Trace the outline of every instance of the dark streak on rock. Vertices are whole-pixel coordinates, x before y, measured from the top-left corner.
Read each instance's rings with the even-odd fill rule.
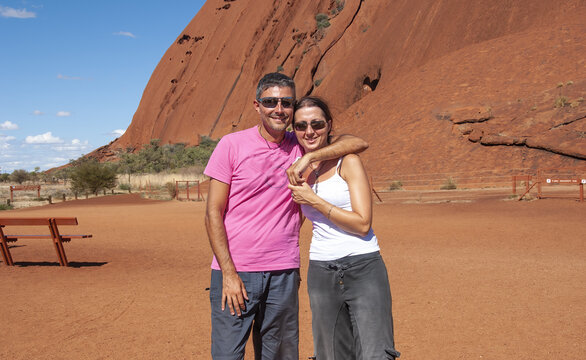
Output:
[[[360,1],[358,6],[355,12],[350,21],[345,28],[339,35],[323,52],[321,56],[312,69],[311,72],[312,85],[314,82],[314,77],[318,67],[321,62],[327,53],[342,37],[345,33],[348,28],[352,25],[355,19],[360,11],[362,5],[362,1]],[[310,95],[314,88],[313,84],[305,95]]]
[[[564,126],[568,125],[581,120],[586,119],[586,115],[584,115],[575,119],[569,120],[556,125],[550,128],[550,130],[557,129]]]
[[[242,64],[241,69],[239,73],[233,83],[219,111],[217,116],[213,123],[208,136],[212,138],[212,135],[227,104],[229,100],[231,95],[236,87],[237,84],[242,74],[244,66],[244,64]]]

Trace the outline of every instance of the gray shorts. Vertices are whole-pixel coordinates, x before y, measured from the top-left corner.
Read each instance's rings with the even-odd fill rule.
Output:
[[[308,289],[312,314],[312,326],[316,360],[334,360],[356,359],[360,360],[383,359],[395,359],[401,354],[395,350],[390,287],[385,264],[379,252],[350,256],[331,261],[310,261],[308,269]]]
[[[222,272],[218,270],[212,270],[210,292],[212,331],[212,359],[217,360],[237,360],[244,358],[245,346],[252,330],[255,355],[255,360],[298,360],[299,327],[298,314],[298,293],[300,278],[298,269],[266,272],[239,272],[247,292],[249,299],[246,303],[246,307],[241,316],[231,315],[227,305],[225,310],[221,311],[222,285]]]

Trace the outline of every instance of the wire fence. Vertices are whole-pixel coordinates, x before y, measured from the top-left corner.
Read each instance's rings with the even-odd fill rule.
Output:
[[[581,192],[586,181],[586,167],[567,169],[542,169],[520,168],[505,170],[483,170],[460,172],[430,173],[399,173],[388,175],[374,175],[370,177],[371,185],[375,202],[379,203],[392,202],[445,202],[472,201],[482,199],[502,199],[506,200],[559,197],[579,200],[584,197]],[[197,183],[197,190],[193,189],[191,194],[195,193],[197,200],[206,200],[209,187],[209,180]],[[178,197],[185,198],[187,194],[183,193]]]
[[[496,170],[484,170],[461,172],[429,173],[399,173],[382,176],[375,175],[371,176],[372,187],[378,191],[403,189],[404,190],[442,190],[465,189],[480,189],[504,187],[510,187],[512,182],[512,176],[519,175],[536,175],[537,170],[531,169],[523,169],[519,168],[506,171]]]
[[[184,200],[205,201],[205,199],[209,190],[209,181],[205,181],[201,182],[198,180],[186,181],[183,180],[175,182],[175,198],[178,200]]]
[[[405,200],[424,201],[428,199],[435,199],[449,201],[484,198],[519,198],[533,192],[531,196],[539,198],[552,197],[568,197],[583,200],[583,188],[586,181],[586,168],[542,169],[519,168],[506,170],[483,170],[462,172],[394,174],[387,176],[375,175],[371,177],[371,186],[376,199],[380,202],[395,200]],[[576,186],[562,186],[564,185],[578,185]]]

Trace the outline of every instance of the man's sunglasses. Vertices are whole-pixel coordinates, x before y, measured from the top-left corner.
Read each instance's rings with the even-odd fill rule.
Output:
[[[320,130],[326,127],[327,124],[325,120],[312,120],[309,124],[312,128],[314,130]],[[301,121],[299,122],[295,122],[293,125],[294,130],[299,131],[305,131],[308,127],[308,123],[305,121]]]
[[[291,108],[294,106],[295,100],[293,97],[263,97],[265,98],[260,98],[256,100],[264,107],[267,108],[273,108],[277,107],[278,103],[281,102],[282,107],[285,108]]]

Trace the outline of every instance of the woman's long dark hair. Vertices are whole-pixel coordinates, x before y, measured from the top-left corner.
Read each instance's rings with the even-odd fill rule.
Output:
[[[326,121],[330,123],[330,128],[327,135],[327,140],[328,144],[331,143],[331,137],[332,139],[331,133],[333,126],[333,118],[330,111],[329,107],[326,102],[322,99],[318,97],[314,96],[304,96],[296,101],[295,108],[295,113],[299,109],[306,107],[317,107],[321,109],[325,115]],[[295,122],[295,116],[293,119],[293,125]]]

